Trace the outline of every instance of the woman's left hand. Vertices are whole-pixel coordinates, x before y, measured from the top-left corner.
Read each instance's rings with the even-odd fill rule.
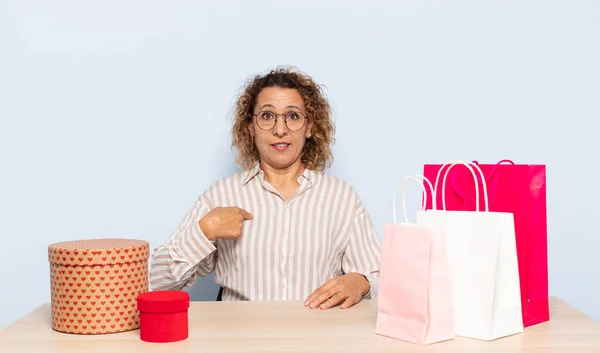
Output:
[[[361,301],[362,297],[368,293],[370,289],[370,285],[368,281],[363,275],[356,273],[349,273],[329,280],[310,295],[305,302],[305,305],[313,309],[319,307],[322,309],[327,309],[342,303],[340,308],[345,309],[350,307]]]

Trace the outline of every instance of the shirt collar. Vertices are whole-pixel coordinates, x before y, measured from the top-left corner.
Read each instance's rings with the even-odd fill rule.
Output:
[[[261,178],[265,179],[264,178],[264,174],[260,168],[259,161],[251,168],[244,172],[243,181],[242,185],[244,186],[251,180],[255,177],[260,174]],[[298,179],[298,181],[300,184],[302,179],[306,179],[309,182],[310,186],[314,185],[318,178],[322,173],[317,171],[311,170],[310,171],[307,167],[302,174]]]
[[[243,182],[242,185],[244,186],[260,172],[262,172],[260,169],[259,162],[257,162],[253,167],[249,169],[244,172]]]

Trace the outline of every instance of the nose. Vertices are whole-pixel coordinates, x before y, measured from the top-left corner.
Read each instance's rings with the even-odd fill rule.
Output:
[[[272,130],[274,135],[278,137],[282,137],[288,134],[288,129],[286,125],[285,124],[285,117],[279,117],[276,119],[276,123]]]

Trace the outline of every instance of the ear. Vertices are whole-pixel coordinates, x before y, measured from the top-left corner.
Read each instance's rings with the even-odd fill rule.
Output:
[[[309,120],[307,126],[305,134],[306,138],[310,138],[312,135],[313,120]]]

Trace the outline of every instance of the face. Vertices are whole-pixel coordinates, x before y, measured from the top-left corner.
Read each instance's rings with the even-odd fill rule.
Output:
[[[275,169],[283,169],[301,163],[301,158],[306,138],[310,137],[312,124],[310,118],[299,131],[295,131],[289,130],[285,123],[285,117],[282,115],[277,116],[275,127],[270,130],[265,131],[258,126],[258,117],[254,117],[252,123],[249,124],[250,133],[254,136],[254,140],[258,150],[262,162]],[[287,114],[293,112],[306,113],[302,97],[298,91],[294,89],[275,87],[266,87],[259,93],[253,114],[267,111],[275,114]],[[274,120],[274,115],[269,116]]]

